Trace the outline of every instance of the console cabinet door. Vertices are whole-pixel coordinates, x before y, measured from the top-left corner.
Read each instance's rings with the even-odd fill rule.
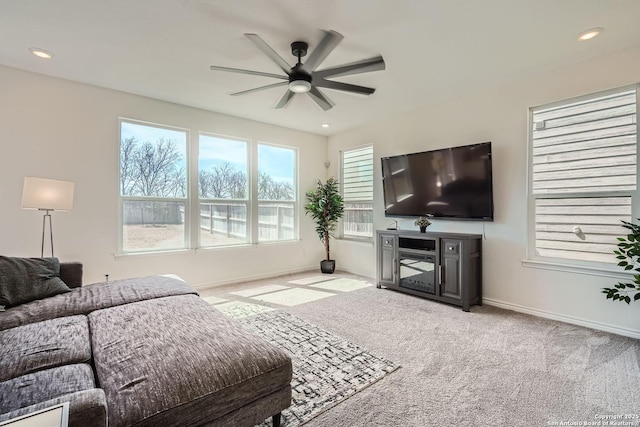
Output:
[[[396,263],[397,245],[396,236],[384,234],[380,234],[378,243],[379,247],[378,253],[379,257],[378,263],[379,269],[379,273],[378,283],[385,284],[397,285],[397,268]]]
[[[442,279],[441,296],[458,299],[462,297],[461,289],[460,260],[460,255],[462,242],[458,240],[442,239],[441,242],[441,269]]]

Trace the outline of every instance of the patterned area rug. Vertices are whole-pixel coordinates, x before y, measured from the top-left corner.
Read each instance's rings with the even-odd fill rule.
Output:
[[[236,319],[248,329],[290,353],[293,361],[292,398],[292,406],[283,412],[282,425],[288,427],[298,426],[303,424],[347,398],[377,381],[397,369],[399,365],[372,354],[359,346],[308,323],[288,313],[280,311],[272,311],[264,313]],[[271,419],[260,425],[265,427],[271,425]]]

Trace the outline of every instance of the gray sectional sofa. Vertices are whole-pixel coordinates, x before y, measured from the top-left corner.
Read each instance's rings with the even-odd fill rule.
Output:
[[[275,425],[280,423],[280,412],[291,404],[291,359],[286,353],[258,337],[250,334],[200,298],[194,289],[178,278],[155,276],[82,286],[82,265],[75,263],[60,264],[60,279],[70,290],[51,296],[7,307],[0,312],[0,422],[63,402],[69,402],[69,426],[252,426],[272,417]]]

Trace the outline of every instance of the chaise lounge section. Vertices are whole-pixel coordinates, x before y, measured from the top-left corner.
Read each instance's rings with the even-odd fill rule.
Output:
[[[82,264],[70,263],[60,265],[60,278],[71,288],[68,292],[10,307],[0,313],[0,422],[66,401],[70,405],[69,426],[195,426],[206,425],[253,426],[270,417],[278,424],[280,412],[291,404],[292,365],[288,354],[245,330],[204,301],[192,287],[177,278],[160,276],[132,279],[82,286]]]

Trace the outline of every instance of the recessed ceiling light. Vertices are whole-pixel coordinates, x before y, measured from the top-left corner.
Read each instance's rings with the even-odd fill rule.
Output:
[[[45,59],[51,59],[53,56],[53,54],[43,49],[38,48],[34,47],[29,48],[29,50],[32,54],[40,58]]]
[[[601,27],[595,27],[597,28],[592,28],[585,31],[579,34],[578,40],[580,41],[584,41],[589,40],[594,38],[603,32],[605,30]]]
[[[321,124],[321,127],[324,128],[329,128],[330,126],[330,124],[326,123]]]

